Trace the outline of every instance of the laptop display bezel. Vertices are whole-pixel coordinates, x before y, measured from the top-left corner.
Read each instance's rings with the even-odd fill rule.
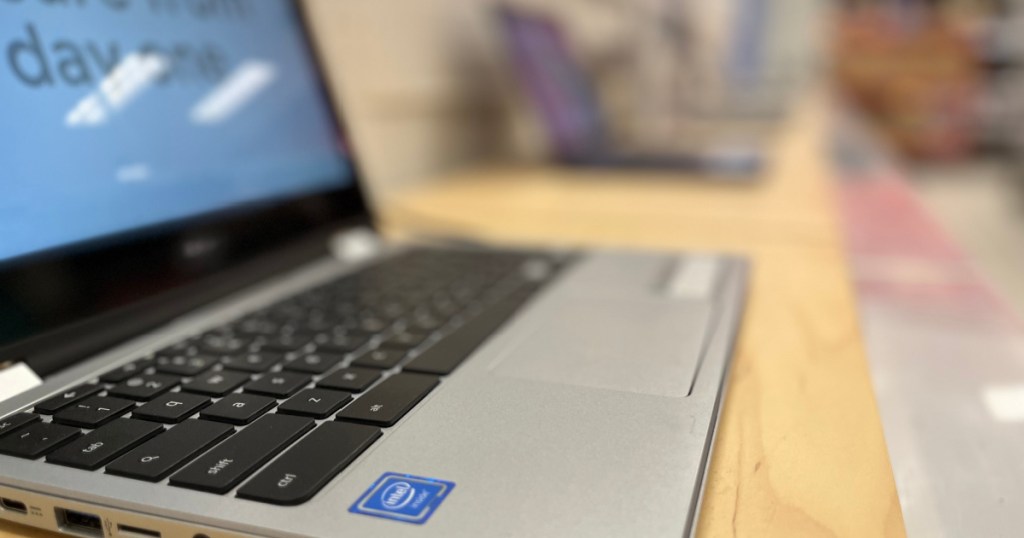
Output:
[[[372,226],[361,184],[362,174],[339,108],[333,97],[321,57],[313,41],[308,14],[299,0],[289,0],[302,34],[324,102],[328,104],[336,138],[350,164],[351,178],[338,178],[346,187],[289,200],[241,207],[123,233],[0,262],[0,364],[6,361],[26,361],[43,375],[70,365],[83,355],[109,345],[111,340],[152,327],[200,303],[266,277],[286,266],[327,254],[327,235],[349,225]]]

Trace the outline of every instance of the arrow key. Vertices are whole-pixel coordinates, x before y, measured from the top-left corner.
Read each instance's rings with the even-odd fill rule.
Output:
[[[44,414],[53,414],[66,407],[85,398],[93,395],[104,389],[101,385],[93,384],[85,384],[61,392],[35,406],[34,412]]]

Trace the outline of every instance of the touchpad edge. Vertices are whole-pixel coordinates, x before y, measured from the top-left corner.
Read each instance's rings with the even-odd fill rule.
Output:
[[[490,367],[494,373],[520,379],[671,397],[688,396],[698,366],[710,315],[710,305],[700,301],[677,301],[654,298],[588,298],[563,296],[531,312],[531,329],[514,344],[508,347]]]

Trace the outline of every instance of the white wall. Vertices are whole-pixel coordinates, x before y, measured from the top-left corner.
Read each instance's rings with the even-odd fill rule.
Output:
[[[494,124],[500,114],[491,96],[495,91],[494,66],[486,63],[495,54],[490,45],[486,2],[469,0],[417,0],[413,2],[389,2],[377,0],[308,0],[314,28],[329,65],[330,78],[340,98],[366,174],[372,179],[374,195],[386,196],[397,188],[417,183],[430,176],[503,145],[504,126]]]

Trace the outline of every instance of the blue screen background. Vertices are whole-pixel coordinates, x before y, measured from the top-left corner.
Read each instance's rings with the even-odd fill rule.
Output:
[[[297,21],[288,2],[280,0],[224,0],[222,17],[214,10],[198,17],[188,6],[218,7],[217,0],[75,0],[51,5],[41,0],[0,0],[0,231],[0,260],[152,225],[252,203],[284,199],[347,186],[353,181]],[[128,53],[154,52],[144,47],[149,42],[165,48],[214,46],[220,51],[226,76],[219,80],[203,80],[199,77],[150,84],[119,110],[108,110],[104,122],[68,126],[69,112],[91,95],[102,94],[98,66],[88,57],[88,42],[106,52],[117,46],[123,59]],[[197,105],[246,65],[260,65],[265,75],[261,88],[219,122],[196,123],[193,113]],[[32,87],[21,81],[11,65],[12,47],[29,39],[28,24],[34,28],[50,65],[52,83]],[[91,84],[67,84],[60,79],[57,59],[68,57],[68,49],[54,53],[58,42],[66,42],[81,49],[94,78]],[[23,72],[38,73],[37,57],[22,50],[17,55]],[[190,70],[196,65],[191,60],[180,63]],[[151,8],[162,1],[162,12]],[[230,10],[242,8],[243,17]]]

